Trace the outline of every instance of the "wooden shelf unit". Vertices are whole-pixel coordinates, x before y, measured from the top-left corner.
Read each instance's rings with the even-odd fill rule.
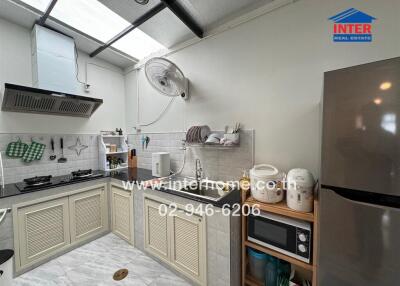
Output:
[[[245,207],[257,206],[261,211],[268,212],[301,220],[311,222],[313,225],[313,255],[312,264],[309,264],[271,249],[247,240],[247,217],[242,215],[242,285],[259,286],[264,285],[249,275],[247,267],[248,262],[247,259],[247,248],[249,247],[288,262],[307,271],[312,273],[312,285],[317,286],[317,252],[318,230],[318,202],[315,198],[314,205],[314,212],[310,213],[305,213],[297,212],[288,208],[285,201],[275,204],[269,204],[256,201],[253,197],[250,196],[250,192],[242,192],[241,198],[242,204]]]
[[[265,253],[280,259],[288,262],[295,265],[307,270],[312,271],[313,271],[313,265],[304,262],[294,258],[281,253],[271,249],[252,242],[250,241],[245,241],[244,245],[246,246]]]
[[[277,214],[293,218],[310,222],[314,222],[314,213],[305,213],[297,212],[287,207],[286,202],[286,201],[274,204],[269,204],[256,201],[254,198],[250,196],[245,202],[244,204],[245,204],[251,207],[252,206],[257,205],[260,210],[263,211]]]
[[[250,275],[246,275],[245,280],[246,285],[255,286],[264,286],[264,284],[260,282],[256,279]]]

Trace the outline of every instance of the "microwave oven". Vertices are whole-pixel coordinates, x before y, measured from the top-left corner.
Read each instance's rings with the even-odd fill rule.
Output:
[[[248,240],[276,251],[307,263],[311,263],[312,233],[311,223],[282,216],[263,212],[260,212],[260,215],[249,215],[248,220]]]

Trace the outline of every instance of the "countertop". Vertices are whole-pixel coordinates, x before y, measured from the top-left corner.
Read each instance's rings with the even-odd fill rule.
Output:
[[[108,172],[100,171],[96,171],[96,173],[102,173],[103,177],[89,178],[75,181],[71,182],[67,182],[63,184],[53,185],[46,185],[31,191],[21,191],[16,187],[15,183],[7,184],[5,185],[4,189],[0,189],[0,199],[12,196],[21,195],[28,193],[40,191],[59,187],[67,185],[71,185],[89,181],[107,178],[114,178],[118,180],[135,182],[140,181],[144,181],[155,178],[152,175],[150,170],[137,168],[128,168],[130,169],[119,171],[114,171]],[[54,179],[59,179],[65,176],[55,176]]]
[[[14,183],[5,185],[5,189],[0,189],[0,199],[13,196],[22,195],[28,193],[41,191],[68,185],[78,184],[83,182],[94,181],[99,179],[110,178],[115,179],[121,181],[138,182],[150,180],[155,178],[152,174],[151,170],[139,168],[127,168],[129,169],[118,171],[113,171],[109,172],[95,171],[103,173],[103,177],[90,178],[83,180],[68,182],[64,184],[54,185],[50,185],[41,187],[32,191],[21,191],[16,187]],[[215,206],[219,207],[223,207],[224,205],[228,205],[231,207],[235,204],[240,202],[240,190],[235,190],[217,202],[201,198],[195,197],[179,192],[164,188],[162,188],[158,191],[164,192],[189,199],[204,203],[209,203]],[[62,176],[58,176],[61,178]]]

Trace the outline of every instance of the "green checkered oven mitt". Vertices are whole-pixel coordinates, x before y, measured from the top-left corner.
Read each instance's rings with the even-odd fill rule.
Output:
[[[22,158],[28,148],[28,144],[23,143],[19,138],[18,141],[9,143],[6,150],[6,154],[8,157],[15,158]]]
[[[28,149],[23,156],[22,159],[25,162],[31,162],[34,160],[39,160],[41,159],[45,149],[46,145],[44,144],[32,141],[32,143],[30,144]]]

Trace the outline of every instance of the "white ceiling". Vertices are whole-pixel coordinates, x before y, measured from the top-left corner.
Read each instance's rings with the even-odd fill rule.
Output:
[[[177,0],[202,28],[206,32],[211,30],[222,24],[273,1],[274,0]],[[139,27],[140,29],[155,39],[168,48],[196,36],[168,9],[164,10]],[[109,8],[130,22],[132,22],[145,12],[161,1],[158,0],[150,0],[147,5],[142,5],[138,4],[133,0],[98,0]]]
[[[225,23],[268,3],[274,0],[177,0],[203,29],[205,33]],[[195,35],[167,8],[141,25],[140,29],[168,48],[195,37]],[[23,3],[16,4],[17,0],[0,0],[0,17],[30,29],[32,28],[35,22],[41,15],[40,11],[33,12],[25,7]],[[142,5],[138,4],[133,0],[98,0],[109,8],[130,22],[132,22],[154,6],[159,3],[159,0],[150,0],[147,5]],[[102,45],[99,41],[81,33],[70,27],[66,27],[56,20],[49,18],[46,24],[62,32],[75,38],[78,48],[86,53],[90,53]],[[96,56],[122,68],[128,67],[135,63],[134,59],[111,48],[110,47]]]

